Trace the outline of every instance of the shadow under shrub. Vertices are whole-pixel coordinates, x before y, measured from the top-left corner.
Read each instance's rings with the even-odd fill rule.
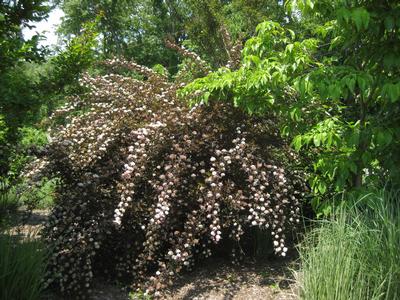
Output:
[[[241,237],[252,226],[269,232],[274,253],[284,257],[288,251],[287,233],[296,228],[299,221],[301,200],[305,190],[303,175],[295,170],[297,159],[285,142],[279,138],[274,118],[260,118],[246,114],[228,104],[217,103],[209,106],[198,105],[192,108],[175,96],[179,85],[167,81],[165,77],[137,64],[120,60],[111,60],[104,63],[111,68],[128,68],[144,74],[144,81],[114,74],[92,77],[85,75],[80,82],[89,89],[86,94],[71,98],[68,104],[54,114],[53,118],[64,118],[66,125],[56,128],[45,154],[26,174],[31,177],[41,174],[59,178],[60,183],[57,187],[55,205],[44,232],[47,245],[52,249],[46,281],[47,285],[58,287],[62,292],[82,297],[91,291],[92,278],[98,274],[133,282],[133,286],[156,296],[184,269],[189,269],[200,260],[211,255],[215,245],[230,239],[232,257],[236,262],[243,255]]]

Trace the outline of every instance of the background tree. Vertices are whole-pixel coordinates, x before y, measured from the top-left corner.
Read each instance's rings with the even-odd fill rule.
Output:
[[[38,45],[40,35],[34,35],[30,40],[25,40],[22,33],[22,29],[28,27],[33,27],[28,23],[42,20],[48,16],[49,8],[45,1],[35,1],[23,0],[21,1],[1,1],[0,6],[0,117],[2,124],[1,133],[3,142],[0,145],[0,178],[4,176],[8,171],[9,163],[9,158],[13,148],[12,144],[17,141],[18,133],[18,128],[25,122],[30,122],[37,116],[42,104],[42,99],[34,92],[37,76],[23,63],[31,61],[39,61],[43,59],[46,50]]]
[[[182,30],[179,21],[181,17],[179,1],[169,1],[165,2],[145,0],[147,1],[126,0],[122,1],[93,1],[89,0],[83,1],[65,0],[58,3],[65,13],[65,17],[59,29],[60,33],[68,38],[79,33],[86,22],[93,22],[100,15],[102,16],[97,25],[97,29],[101,43],[100,51],[103,57],[124,56],[133,59],[138,62],[151,66],[158,63],[171,67],[177,64],[177,55],[164,47],[164,40],[166,35],[173,35],[177,41]]]
[[[49,7],[44,0],[34,1],[25,0],[17,1],[2,1],[0,5],[0,72],[3,73],[6,69],[11,67],[21,61],[28,61],[37,60],[43,57],[43,53],[44,49],[38,46],[39,36],[35,35],[29,40],[25,40],[22,34],[22,29],[26,27],[31,28],[30,22],[37,22],[47,17],[49,11]]]
[[[198,1],[194,0],[184,0],[190,11],[190,18],[186,24],[185,29],[193,47],[199,55],[210,61],[213,66],[221,66],[225,64],[228,58],[226,52],[222,34],[221,27],[225,27],[232,36],[233,40],[244,39],[250,38],[254,33],[255,28],[257,24],[268,19],[281,22],[285,22],[285,10],[282,1],[264,1],[254,0],[250,1],[236,0],[229,1],[213,0],[209,1],[203,0]]]
[[[94,20],[99,13],[103,15],[98,25],[99,37],[102,42],[102,52],[105,57],[122,55],[139,63],[149,66],[159,63],[167,67],[172,73],[176,73],[179,60],[177,53],[166,48],[163,41],[167,38],[178,44],[184,43],[188,47],[195,51],[214,66],[224,65],[228,59],[220,27],[224,27],[231,33],[233,40],[249,38],[253,34],[256,24],[268,18],[286,22],[290,19],[285,13],[283,3],[279,1],[266,2],[262,1],[244,1],[240,0],[228,1],[214,0],[210,1],[172,0],[167,1],[153,0],[139,1],[135,0],[113,1],[108,0],[96,1],[89,0],[83,1],[65,0],[58,2],[66,15],[59,30],[61,34],[67,37],[78,34],[85,22]]]

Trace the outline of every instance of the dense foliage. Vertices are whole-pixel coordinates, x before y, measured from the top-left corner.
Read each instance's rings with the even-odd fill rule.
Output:
[[[398,1],[291,1],[293,16],[303,22],[303,26],[294,31],[287,26],[269,20],[257,26],[257,36],[247,41],[243,53],[243,66],[238,70],[233,72],[224,68],[192,83],[183,90],[182,95],[197,95],[197,102],[205,103],[215,97],[229,101],[251,113],[258,114],[274,111],[279,118],[282,135],[292,137],[294,149],[302,151],[312,161],[311,184],[316,195],[322,195],[328,191],[335,192],[368,184],[372,181],[377,182],[384,178],[388,180],[398,178],[399,155],[399,101],[400,97],[399,80],[399,26],[398,22],[400,10]],[[314,205],[318,206],[318,196]]]
[[[2,1],[0,4],[0,37],[1,41],[0,46],[0,71],[3,72],[22,60],[36,60],[41,58],[44,50],[38,46],[39,35],[35,35],[29,40],[24,39],[21,32],[24,27],[30,27],[29,22],[41,20],[47,16],[49,9],[44,0],[40,0],[38,1]]]
[[[99,49],[105,57],[122,56],[147,66],[162,64],[172,73],[177,73],[180,58],[175,51],[169,51],[164,44],[166,37],[176,43],[184,43],[214,67],[223,65],[227,59],[226,46],[222,38],[221,27],[226,27],[232,36],[234,41],[251,37],[257,24],[267,18],[283,21],[286,15],[282,1],[245,1],[241,0],[227,1],[214,0],[210,1],[175,0],[169,1],[151,0],[139,1],[135,0],[113,1],[106,0],[98,1],[87,0],[83,1],[69,0],[58,0],[57,2],[66,14],[59,29],[64,35],[69,36],[78,34],[86,22],[93,22],[97,16],[102,15],[98,28],[101,44]]]
[[[23,39],[22,30],[30,26],[29,22],[39,21],[46,17],[50,7],[43,1],[2,1],[0,5],[0,118],[0,181],[9,171],[10,158],[16,150],[14,145],[18,139],[18,128],[22,124],[30,121],[37,116],[43,101],[40,100],[40,96],[34,92],[36,85],[37,75],[23,62],[29,62],[42,61],[46,50],[38,45],[40,35],[34,35],[30,40]]]
[[[58,285],[62,291],[80,295],[89,289],[93,275],[105,272],[124,278],[130,278],[150,293],[157,293],[184,268],[191,268],[200,258],[209,256],[214,246],[222,240],[232,240],[228,246],[237,260],[241,254],[240,239],[249,227],[256,226],[272,235],[272,245],[277,255],[285,256],[287,251],[287,235],[299,222],[301,199],[305,190],[301,175],[290,167],[296,162],[295,156],[277,134],[273,120],[250,117],[227,104],[189,108],[175,96],[177,86],[151,70],[136,64],[119,60],[105,61],[109,67],[133,69],[143,74],[147,80],[141,81],[115,74],[93,77],[85,75],[80,82],[90,90],[82,96],[73,97],[68,105],[55,113],[54,118],[65,118],[66,124],[55,131],[45,157],[35,165],[49,176],[57,176],[61,182],[57,192],[57,201],[44,234],[49,248],[53,249],[46,283]]]

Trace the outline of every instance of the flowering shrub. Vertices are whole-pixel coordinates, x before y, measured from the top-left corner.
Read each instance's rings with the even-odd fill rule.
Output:
[[[190,268],[198,261],[210,255],[214,246],[224,240],[231,240],[233,257],[241,255],[240,239],[251,225],[267,231],[272,235],[274,252],[283,257],[287,251],[286,234],[299,220],[301,196],[305,189],[301,174],[291,171],[286,162],[295,160],[294,155],[278,136],[274,120],[247,115],[228,104],[217,103],[209,106],[198,105],[191,108],[175,96],[178,85],[168,82],[165,77],[134,63],[116,59],[104,62],[110,68],[127,68],[141,73],[146,79],[142,81],[114,74],[95,77],[84,75],[80,83],[87,88],[87,93],[70,99],[69,103],[54,114],[53,118],[64,124],[53,131],[51,143],[37,165],[46,175],[60,178],[56,203],[45,229],[44,236],[52,252],[46,280],[46,284],[58,286],[61,291],[83,297],[89,291],[94,274],[102,274],[132,280],[136,287],[145,288],[146,292],[156,295],[183,269]],[[29,170],[31,175],[39,170]]]

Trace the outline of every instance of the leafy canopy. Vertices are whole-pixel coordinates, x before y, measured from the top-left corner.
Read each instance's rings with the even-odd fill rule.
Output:
[[[400,93],[400,40],[400,4],[395,1],[309,1],[291,1],[287,6],[293,17],[298,18],[304,26],[295,32],[286,26],[272,21],[263,22],[257,26],[257,35],[247,41],[242,54],[242,67],[236,71],[223,68],[195,81],[180,91],[181,96],[193,95],[196,102],[206,103],[211,99],[231,101],[251,114],[273,113],[280,116],[281,134],[290,137],[294,148],[304,153],[312,164],[311,186],[316,195],[322,195],[329,191],[338,191],[361,186],[382,175],[396,177],[400,160],[398,148],[400,133],[399,111]]]

